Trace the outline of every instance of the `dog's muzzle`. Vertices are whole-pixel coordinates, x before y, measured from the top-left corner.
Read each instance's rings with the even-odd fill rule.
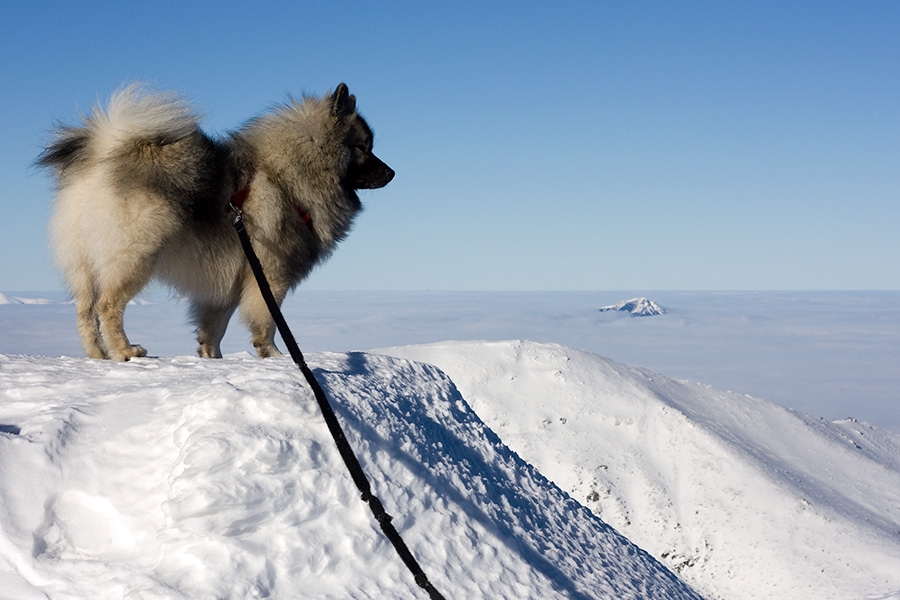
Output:
[[[376,189],[384,187],[394,178],[395,171],[373,154],[370,154],[358,165],[348,173],[348,177],[354,189]]]

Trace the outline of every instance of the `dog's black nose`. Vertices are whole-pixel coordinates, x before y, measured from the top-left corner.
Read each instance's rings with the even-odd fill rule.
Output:
[[[393,178],[395,174],[394,170],[387,165],[373,154],[369,154],[362,166],[355,169],[351,169],[349,176],[351,182],[354,189],[377,189],[386,186]]]

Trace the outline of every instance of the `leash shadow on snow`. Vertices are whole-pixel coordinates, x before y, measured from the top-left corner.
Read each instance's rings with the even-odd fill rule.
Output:
[[[510,551],[519,555],[523,561],[542,574],[561,592],[576,600],[586,600],[590,598],[571,576],[545,556],[542,550],[564,555],[567,549],[558,543],[548,543],[526,533],[537,531],[547,532],[564,527],[561,516],[558,522],[552,522],[540,508],[512,485],[510,471],[527,471],[532,478],[548,481],[503,445],[498,436],[477,418],[454,385],[441,374],[449,386],[450,396],[442,400],[450,406],[457,423],[467,426],[478,424],[496,451],[496,461],[490,462],[479,452],[465,444],[448,426],[418,410],[408,410],[424,402],[415,395],[398,394],[392,388],[391,403],[384,403],[392,413],[386,423],[378,423],[396,429],[405,429],[423,453],[421,458],[403,449],[364,420],[350,407],[335,403],[334,408],[344,423],[369,444],[372,453],[384,448],[420,480],[426,482],[437,494],[460,507],[464,514],[478,522]],[[357,376],[370,377],[373,372],[368,363],[368,357],[362,353],[349,353],[344,371],[316,369],[317,375],[331,398],[336,397],[329,389],[328,376],[342,378]],[[455,473],[461,483],[455,485],[449,477],[437,475],[435,471]],[[573,502],[560,493],[557,502]],[[393,506],[393,512],[402,514],[403,506]],[[434,441],[441,441],[441,449],[435,449]],[[472,490],[485,489],[485,493],[480,495]],[[597,522],[599,526],[612,530],[605,523]],[[370,464],[366,467],[371,471],[376,467]],[[565,507],[570,512],[576,507]],[[455,408],[461,404],[465,409]]]

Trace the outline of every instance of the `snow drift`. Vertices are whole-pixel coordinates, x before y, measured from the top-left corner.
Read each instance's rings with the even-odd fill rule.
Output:
[[[302,376],[288,359],[255,360],[243,355],[216,361],[193,358],[137,359],[129,363],[0,355],[0,464],[0,588],[5,599],[220,598],[417,598],[423,595],[379,531],[346,472]],[[307,358],[329,395],[366,472],[402,535],[436,587],[449,598],[624,598],[699,599],[667,569],[544,478],[509,449],[479,419],[448,378],[434,367],[385,356],[354,353],[313,355]]]
[[[514,451],[631,540],[667,564],[698,591],[711,599],[844,600],[858,598],[900,598],[900,436],[851,419],[834,423],[803,415],[766,401],[701,385],[670,380],[650,371],[557,345],[520,342],[452,342],[387,349],[382,352],[435,364],[448,374],[480,417]]]

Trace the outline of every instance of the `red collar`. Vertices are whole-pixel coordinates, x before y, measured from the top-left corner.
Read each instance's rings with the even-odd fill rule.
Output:
[[[243,206],[249,195],[254,176],[252,174],[244,187],[236,191],[231,198],[231,204],[239,210],[242,210]],[[299,206],[295,205],[294,207],[301,220],[311,233],[315,234],[315,230],[312,222],[312,218],[309,212]]]

